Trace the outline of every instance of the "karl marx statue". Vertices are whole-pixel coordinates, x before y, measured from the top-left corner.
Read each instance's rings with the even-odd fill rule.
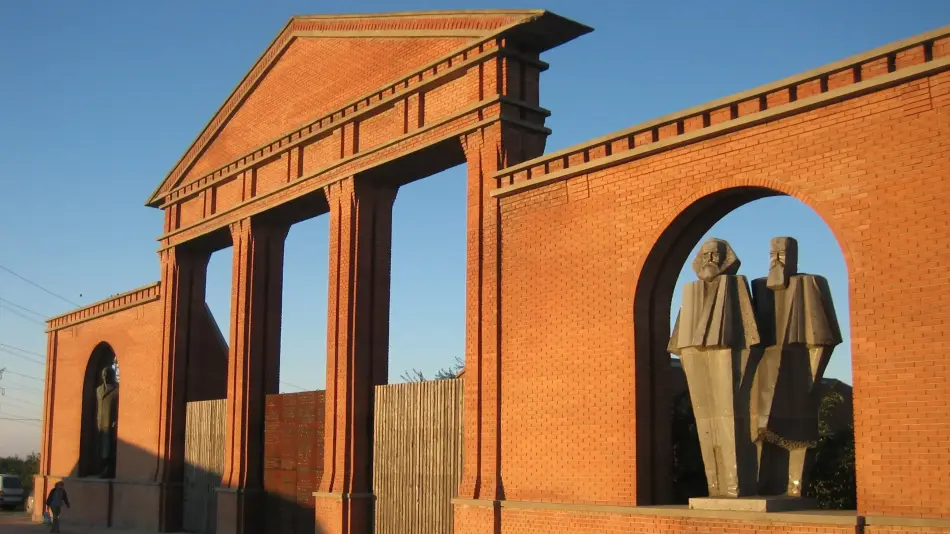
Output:
[[[746,429],[750,426],[749,394],[755,362],[753,347],[759,344],[759,335],[747,278],[737,274],[740,262],[730,245],[724,240],[710,238],[702,246],[692,266],[699,279],[684,286],[682,303],[667,350],[679,356],[686,375],[691,402],[694,411],[710,497],[741,497],[755,494],[757,470],[754,445]]]
[[[825,277],[797,272],[798,248],[796,239],[789,237],[777,237],[771,240],[769,275],[752,281],[754,304],[763,352],[757,367],[751,393],[751,436],[755,443],[759,463],[758,490],[760,495],[776,495],[801,496],[804,475],[812,456],[809,452],[818,439],[818,415],[821,393],[820,382],[833,350],[842,340],[829,287]]]
[[[97,459],[101,470],[98,475],[101,479],[114,477],[117,438],[118,398],[118,386],[113,368],[110,366],[103,369],[101,375],[102,383],[96,388],[97,410],[97,426],[96,439]]]

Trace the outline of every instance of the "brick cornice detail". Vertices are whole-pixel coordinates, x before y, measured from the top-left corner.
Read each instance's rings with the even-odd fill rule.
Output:
[[[53,317],[47,320],[47,332],[55,331],[141,305],[146,303],[155,301],[160,298],[160,281],[123,293],[119,294],[89,305],[58,316]]]
[[[361,160],[397,145],[411,142],[438,128],[450,127],[455,123],[459,124],[458,128],[447,134],[430,140],[423,145],[413,145],[415,150],[472,132],[500,121],[511,126],[549,136],[551,130],[543,126],[523,119],[507,112],[500,106],[513,101],[504,97],[497,96],[490,99],[479,102],[453,116],[426,126],[383,144],[339,160],[266,193],[252,197],[247,200],[187,226],[167,232],[157,239],[160,243],[159,252],[180,243],[215,230],[242,218],[257,214],[273,207],[272,198],[280,197],[285,202],[367,170],[401,157],[405,151],[384,159],[370,158],[368,164],[360,165]],[[485,117],[480,120],[476,119],[481,115]]]
[[[194,181],[177,187],[156,198],[155,206],[166,209],[248,169],[279,157],[286,151],[325,135],[336,129],[394,105],[412,95],[437,85],[466,70],[496,57],[505,57],[535,66],[540,72],[548,68],[547,63],[498,47],[494,42],[480,45],[477,55],[467,57],[468,51],[450,57],[437,65],[411,75],[402,89],[393,86],[389,86],[290,131]],[[501,101],[544,116],[550,116],[550,111],[507,97],[501,97]]]
[[[945,70],[950,69],[950,25],[942,28],[858,55],[791,77],[656,119],[501,170],[495,174],[499,187],[492,194],[496,196],[505,196],[542,186],[686,144],[837,102]]]
[[[302,37],[314,37],[324,34],[330,37],[357,33],[377,37],[387,37],[386,31],[399,36],[431,37],[440,34],[459,36],[481,34],[480,38],[433,62],[373,92],[364,95],[331,113],[299,128],[199,179],[198,183],[204,183],[234,166],[250,163],[249,158],[254,159],[273,155],[273,150],[296,136],[306,135],[347,114],[378,103],[417,84],[429,80],[428,76],[449,69],[472,56],[484,52],[492,42],[514,28],[541,18],[555,16],[540,10],[517,11],[494,10],[490,11],[461,11],[329,16],[308,16],[292,18],[237,86],[146,203],[150,206],[163,207],[182,194],[180,182],[229,119],[246,99],[295,38]],[[566,41],[591,29],[572,22],[572,34],[565,34]],[[541,61],[533,60],[542,71],[546,66]]]

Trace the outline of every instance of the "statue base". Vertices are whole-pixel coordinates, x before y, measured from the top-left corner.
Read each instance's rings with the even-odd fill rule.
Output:
[[[689,498],[689,509],[695,510],[718,511],[753,512],[766,513],[802,511],[816,509],[817,505],[815,500],[806,498],[786,496],[755,496],[751,497],[729,498],[725,497],[719,498]]]

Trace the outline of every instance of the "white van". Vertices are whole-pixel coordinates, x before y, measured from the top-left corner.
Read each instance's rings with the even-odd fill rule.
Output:
[[[24,499],[24,491],[20,477],[16,475],[4,474],[0,474],[0,508],[16,508],[22,506]]]

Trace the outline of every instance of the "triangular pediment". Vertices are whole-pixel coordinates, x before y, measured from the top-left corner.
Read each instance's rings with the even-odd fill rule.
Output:
[[[147,202],[151,206],[160,206],[164,195],[180,186],[190,183],[247,154],[290,130],[347,105],[356,100],[481,40],[524,26],[527,38],[537,43],[540,52],[586,32],[590,29],[537,9],[516,11],[453,11],[358,15],[304,16],[293,17],[227,99]],[[539,20],[545,20],[545,27],[536,27]]]

